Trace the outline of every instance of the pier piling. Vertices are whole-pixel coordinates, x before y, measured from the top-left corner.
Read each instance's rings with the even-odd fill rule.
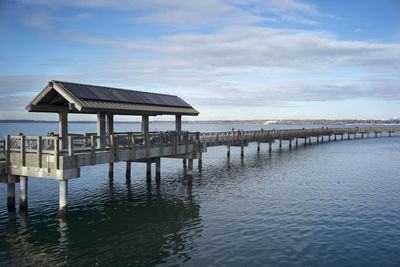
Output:
[[[28,207],[28,202],[27,204],[28,196],[28,177],[24,176],[21,176],[20,179],[20,202],[19,207],[21,211],[26,211]]]
[[[189,179],[190,177],[190,180],[193,176],[193,159],[189,159],[188,162],[188,168],[187,175]]]
[[[147,162],[146,163],[146,178],[147,182],[151,182],[151,162],[149,161]]]
[[[109,180],[112,182],[113,181],[114,165],[113,163],[109,163],[109,173],[108,171]]]
[[[183,169],[186,170],[187,168],[187,164],[186,159],[183,159]]]
[[[201,170],[202,168],[202,154],[200,151],[198,161],[198,169]]]
[[[131,161],[127,161],[126,164],[126,179],[128,182],[131,178]]]
[[[59,181],[59,214],[60,218],[65,218],[67,214],[68,196],[68,180],[66,179]]]
[[[158,156],[158,159],[157,157],[155,161],[156,165],[156,180],[159,181],[160,181],[161,176],[160,175],[160,168],[161,160]]]
[[[9,181],[7,185],[7,207],[9,212],[13,212],[16,210],[15,207],[15,181]]]

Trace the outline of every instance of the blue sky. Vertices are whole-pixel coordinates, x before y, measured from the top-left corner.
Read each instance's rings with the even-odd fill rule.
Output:
[[[293,0],[234,0],[172,1],[152,0],[143,1],[79,0],[60,1],[48,0],[2,0],[0,6],[0,119],[57,119],[53,115],[25,112],[24,107],[49,81],[55,79],[179,95],[200,111],[199,120],[222,119],[387,119],[400,116],[400,0],[305,1]],[[82,116],[77,119],[95,119],[90,116]]]

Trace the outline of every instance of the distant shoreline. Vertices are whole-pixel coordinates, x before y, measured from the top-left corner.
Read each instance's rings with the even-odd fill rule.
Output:
[[[358,125],[400,125],[400,120],[209,120],[205,121],[183,121],[182,124],[246,124],[269,125]],[[0,120],[0,123],[58,123],[58,121],[36,120]],[[140,121],[114,121],[114,123],[119,124],[140,124]],[[155,124],[172,124],[176,121],[150,121],[150,123]],[[96,123],[96,121],[68,121],[71,123]]]

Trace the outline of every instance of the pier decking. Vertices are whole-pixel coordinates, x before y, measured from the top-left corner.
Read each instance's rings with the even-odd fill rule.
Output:
[[[202,163],[202,153],[207,152],[208,147],[227,146],[227,156],[230,156],[230,146],[241,146],[241,156],[244,157],[244,147],[255,141],[259,152],[261,143],[269,143],[268,149],[271,153],[273,143],[279,140],[279,148],[282,148],[282,141],[287,140],[290,148],[299,145],[299,139],[305,145],[327,141],[355,138],[380,137],[384,134],[391,136],[400,132],[400,128],[392,127],[372,127],[328,128],[273,130],[214,132],[205,133],[195,132],[185,132],[181,130],[181,115],[191,115],[195,116],[199,113],[188,104],[176,96],[164,95],[119,89],[55,81],[51,81],[27,107],[27,110],[35,112],[57,112],[59,116],[59,134],[51,133],[45,136],[6,135],[4,140],[0,140],[0,182],[7,184],[7,206],[9,211],[15,211],[15,184],[20,182],[20,210],[28,209],[28,177],[35,177],[60,180],[59,207],[61,218],[66,216],[68,197],[68,180],[80,177],[80,167],[109,163],[109,179],[113,180],[113,163],[118,162],[126,162],[126,178],[131,179],[131,162],[141,162],[146,164],[146,180],[151,181],[151,164],[155,162],[156,168],[155,179],[159,180],[161,176],[160,171],[161,158],[182,158],[185,167],[187,162],[187,177],[192,180],[193,172],[193,160],[198,158],[200,167]],[[68,113],[84,113],[97,115],[97,133],[74,134],[68,133]],[[115,114],[134,115],[142,115],[141,132],[114,132],[113,122]],[[166,132],[149,132],[149,116],[164,115],[176,115],[175,131]]]

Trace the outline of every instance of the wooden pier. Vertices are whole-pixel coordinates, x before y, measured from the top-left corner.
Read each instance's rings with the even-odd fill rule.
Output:
[[[188,179],[192,179],[193,173],[193,160],[198,159],[201,167],[202,154],[206,152],[208,147],[221,146],[227,146],[227,156],[230,156],[230,146],[241,146],[241,157],[244,157],[244,147],[255,141],[259,152],[261,143],[268,143],[268,149],[271,153],[273,142],[279,142],[279,148],[282,149],[282,141],[287,141],[290,149],[295,146],[321,142],[354,138],[382,137],[383,135],[392,136],[400,132],[400,128],[392,127],[373,127],[327,128],[274,130],[242,131],[216,132],[203,133],[197,132],[185,132],[181,130],[181,115],[195,115],[199,113],[181,99],[174,99],[159,100],[163,95],[151,96],[164,105],[128,103],[119,101],[93,100],[96,96],[88,98],[92,86],[53,81],[26,107],[31,111],[58,112],[60,129],[58,134],[51,134],[43,136],[6,135],[4,140],[0,141],[0,182],[8,184],[7,206],[9,211],[15,211],[15,184],[20,183],[20,209],[25,211],[28,207],[28,177],[34,177],[60,180],[59,203],[60,217],[66,217],[68,201],[68,180],[80,177],[80,167],[109,163],[109,179],[113,180],[113,163],[118,162],[126,162],[126,178],[131,180],[131,162],[139,162],[147,164],[146,173],[147,181],[151,181],[151,164],[155,162],[156,168],[155,180],[161,179],[160,168],[161,158],[177,158],[182,160],[187,172]],[[93,114],[97,114],[97,133],[68,134],[68,112],[77,112]],[[133,114],[142,116],[142,132],[113,132],[113,114]],[[174,114],[176,118],[175,130],[167,132],[149,132],[149,117],[161,114]],[[102,88],[103,95],[118,90],[118,98],[126,93],[120,89]],[[76,88],[90,91],[71,94]],[[165,105],[166,101],[172,101],[174,105]],[[130,105],[131,109],[127,109],[126,105]],[[135,91],[136,95],[142,93]],[[101,106],[95,109],[95,105]],[[107,121],[107,132],[105,126]]]

